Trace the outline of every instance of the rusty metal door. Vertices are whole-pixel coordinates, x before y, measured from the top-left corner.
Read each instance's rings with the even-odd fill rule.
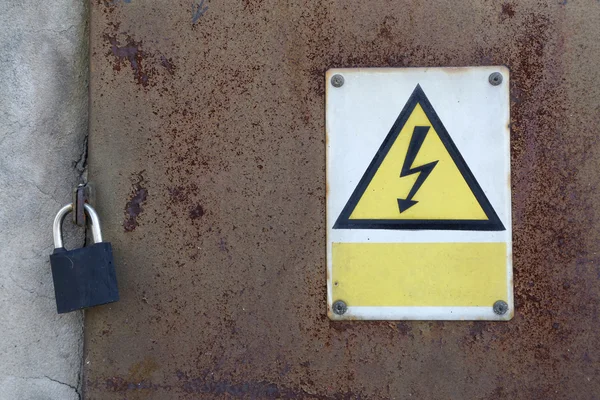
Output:
[[[106,238],[113,242],[122,301],[86,312],[85,398],[90,399],[294,398],[303,399],[600,399],[600,341],[597,330],[600,322],[600,217],[599,160],[600,3],[596,1],[365,1],[187,1],[96,0],[91,3],[91,120],[89,166]],[[511,68],[511,109],[515,316],[510,322],[331,322],[326,316],[324,72],[331,67],[500,65]]]

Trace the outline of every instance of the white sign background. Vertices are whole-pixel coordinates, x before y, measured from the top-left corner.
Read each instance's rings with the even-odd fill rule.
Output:
[[[487,67],[439,68],[399,68],[331,69],[326,75],[327,190],[327,253],[329,278],[332,273],[332,242],[392,243],[439,242],[507,242],[508,253],[512,252],[512,233],[510,187],[509,70],[505,67]],[[505,227],[506,231],[404,230],[358,229],[331,229],[415,88],[419,84]],[[470,319],[476,318],[507,319],[494,314],[490,305],[489,309],[481,307],[458,307],[452,313],[454,318],[435,318],[428,309],[434,308],[436,316],[444,307],[349,307],[343,318],[386,319]],[[512,316],[512,264],[510,254],[507,258],[509,297],[509,308]],[[488,78],[492,72],[502,72],[503,82],[497,86],[490,85]],[[336,74],[344,76],[344,85],[338,88],[332,86],[331,77]],[[330,309],[332,303],[331,278],[328,282],[328,302]]]

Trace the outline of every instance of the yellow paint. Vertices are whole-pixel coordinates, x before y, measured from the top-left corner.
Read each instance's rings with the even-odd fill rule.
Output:
[[[350,306],[491,306],[497,300],[508,300],[507,274],[507,250],[506,243],[333,243],[332,265],[333,299],[343,300]]]
[[[429,220],[487,220],[488,218],[443,144],[419,103],[417,104],[364,193],[350,216],[350,220],[356,219]],[[430,126],[430,129],[412,166],[414,168],[438,160],[437,164],[413,198],[418,203],[402,213],[399,212],[397,198],[405,199],[420,173],[399,177],[415,126]]]

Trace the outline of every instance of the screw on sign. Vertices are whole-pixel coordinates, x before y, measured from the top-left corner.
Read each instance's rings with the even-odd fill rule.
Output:
[[[331,78],[331,83],[334,87],[338,88],[344,85],[344,77],[338,73]]]
[[[499,300],[494,303],[493,308],[494,313],[495,313],[499,315],[505,315],[509,308],[508,304],[505,301]]]
[[[340,300],[334,302],[332,308],[334,313],[338,315],[342,315],[347,311],[347,307],[346,303]]]
[[[490,84],[494,86],[497,86],[501,84],[503,80],[503,78],[502,74],[498,72],[493,72],[495,73],[490,74],[488,79]]]
[[[64,249],[62,237],[62,223],[66,215],[73,211],[73,204],[69,204],[60,209],[54,220],[53,229],[54,244],[55,248],[50,258],[57,308],[58,313],[64,313],[118,301],[119,297],[113,259],[111,243],[102,241],[102,237],[99,219],[95,210],[88,204],[84,204],[85,211],[91,221],[94,244],[81,248],[69,250]]]

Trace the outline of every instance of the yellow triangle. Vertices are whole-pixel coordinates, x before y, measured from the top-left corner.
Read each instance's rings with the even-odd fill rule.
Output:
[[[349,221],[356,220],[488,220],[488,217],[460,171],[421,105],[417,103],[357,203],[349,217]],[[400,176],[416,127],[429,127],[420,148],[410,168],[414,169],[437,161],[434,167],[413,196],[412,201],[418,202],[400,213],[398,199],[407,199],[421,172],[415,172]]]

